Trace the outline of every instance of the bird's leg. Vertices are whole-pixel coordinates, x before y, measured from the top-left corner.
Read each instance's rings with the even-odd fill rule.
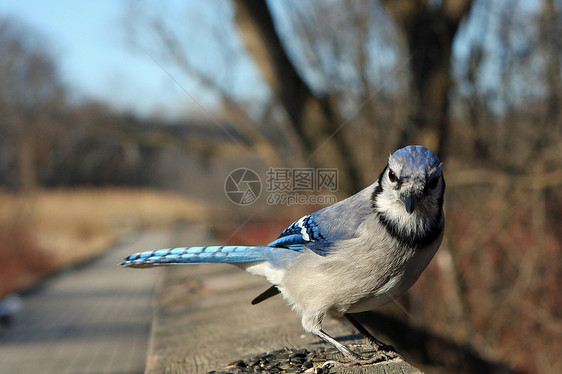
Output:
[[[313,333],[322,339],[326,342],[332,345],[346,357],[351,362],[344,363],[334,360],[329,360],[322,364],[320,368],[322,369],[320,372],[327,370],[332,367],[338,367],[349,366],[357,364],[361,364],[363,358],[350,350],[345,346],[337,341],[321,329]]]
[[[351,314],[345,313],[344,315],[348,321],[352,323],[352,324],[367,341],[370,345],[374,347],[377,351],[382,350],[388,350],[395,351],[394,347],[388,345],[378,340]]]
[[[325,332],[323,330],[319,330],[319,331],[314,333],[326,342],[332,345],[339,351],[347,358],[353,361],[361,360],[363,358],[362,357],[348,349],[347,347],[340,343]]]

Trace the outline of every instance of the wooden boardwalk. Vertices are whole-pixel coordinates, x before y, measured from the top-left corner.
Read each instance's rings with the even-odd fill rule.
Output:
[[[24,309],[17,315],[12,327],[0,329],[0,373],[6,374],[45,373],[108,373],[131,374],[144,372],[152,315],[151,303],[153,291],[161,274],[161,269],[148,272],[139,272],[117,267],[124,255],[142,249],[170,246],[170,233],[150,231],[140,234],[132,240],[122,244],[83,267],[65,272],[45,282],[40,288],[24,298]]]

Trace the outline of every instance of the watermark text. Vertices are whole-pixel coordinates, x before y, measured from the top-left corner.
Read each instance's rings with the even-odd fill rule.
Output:
[[[339,185],[339,173],[337,168],[269,168],[265,177],[266,202],[270,205],[331,205],[338,201],[336,196],[326,192],[337,192]],[[242,168],[232,171],[225,180],[225,193],[232,202],[238,205],[249,205],[258,200],[262,187],[262,180],[255,171],[247,168]]]

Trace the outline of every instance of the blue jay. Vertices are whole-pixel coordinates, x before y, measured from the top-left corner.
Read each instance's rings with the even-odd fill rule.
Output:
[[[423,146],[407,146],[392,154],[376,182],[351,197],[301,218],[284,230],[278,238],[266,246],[213,246],[174,248],[143,252],[128,256],[121,266],[136,268],[173,264],[214,263],[232,263],[253,274],[265,277],[273,286],[253,300],[252,305],[280,293],[299,315],[304,329],[334,346],[353,364],[374,362],[390,358],[382,351],[383,344],[374,338],[351,314],[375,309],[396,298],[412,286],[434,256],[443,238],[444,224],[443,206],[445,185],[440,159]],[[372,357],[365,358],[350,350],[322,330],[322,322],[328,314],[345,316],[377,350]]]

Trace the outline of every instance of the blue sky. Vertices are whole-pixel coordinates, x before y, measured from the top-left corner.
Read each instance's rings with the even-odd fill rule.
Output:
[[[84,1],[68,0],[45,1],[39,0],[1,0],[0,5],[0,17],[12,17],[45,37],[60,68],[62,78],[71,88],[73,97],[89,97],[110,102],[115,108],[133,110],[141,114],[166,113],[173,115],[183,113],[190,105],[185,93],[149,56],[131,50],[125,40],[125,33],[122,22],[125,12],[126,2],[115,0]],[[188,90],[195,90],[195,85],[184,77],[175,77]]]
[[[46,38],[60,69],[62,79],[71,89],[71,96],[78,99],[86,97],[104,101],[119,109],[130,110],[142,115],[158,114],[171,118],[188,113],[194,109],[201,113],[200,103],[207,111],[211,111],[217,100],[194,81],[163,60],[157,63],[146,53],[133,50],[126,40],[126,32],[123,24],[129,0],[103,0],[91,1],[69,0],[0,0],[0,17],[12,17]],[[187,0],[165,1],[149,0],[144,2],[148,13],[155,13],[163,10],[168,24],[176,30],[180,30],[194,63],[207,74],[215,77],[234,93],[243,96],[246,102],[255,102],[268,94],[250,57],[244,55],[237,59],[226,60],[217,53],[217,47],[209,33],[212,28],[205,28],[209,24],[223,26],[221,37],[231,49],[236,49],[239,42],[232,28],[232,13],[227,2]],[[481,27],[472,21],[470,30],[456,42],[456,56],[463,56],[468,53],[471,40]],[[493,66],[486,68],[488,74],[483,75],[486,86],[498,86],[498,76]],[[516,2],[523,12],[537,12],[539,2],[521,0]],[[142,41],[148,50],[158,50],[149,44],[151,38]],[[161,63],[173,76],[174,80],[157,64]],[[495,48],[496,41],[487,42],[488,48]]]

